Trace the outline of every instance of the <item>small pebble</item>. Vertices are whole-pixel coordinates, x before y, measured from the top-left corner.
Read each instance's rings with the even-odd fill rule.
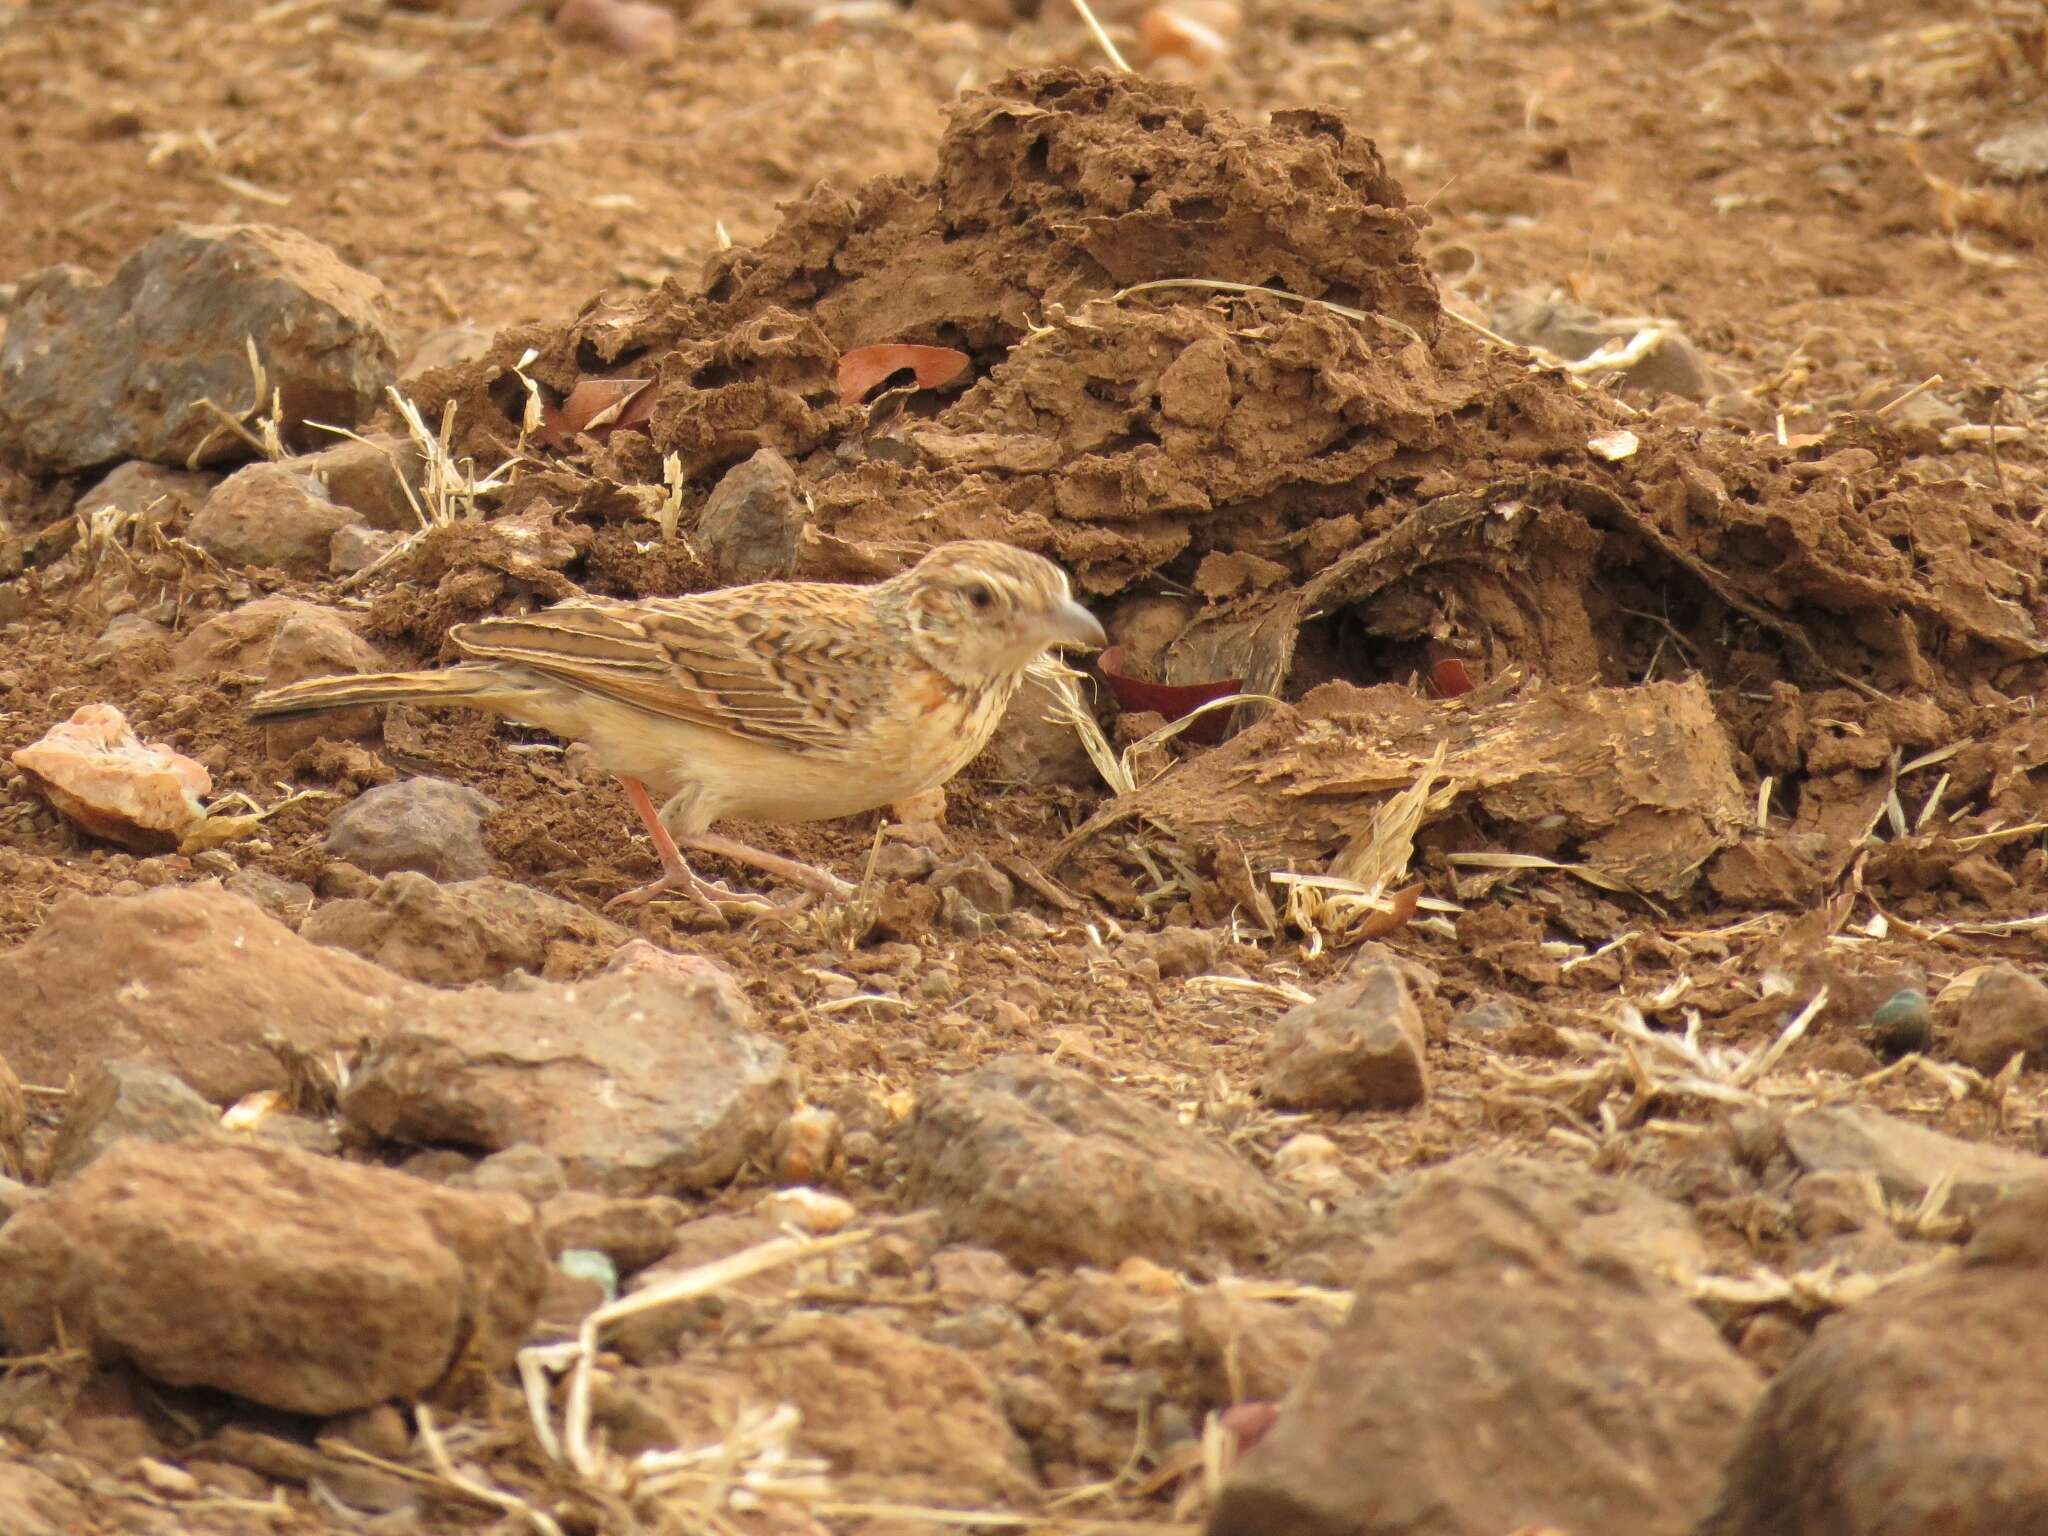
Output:
[[[1933,1015],[1928,996],[1917,988],[1904,988],[1896,992],[1873,1012],[1872,1021],[1877,1049],[1889,1059],[1927,1050],[1932,1041]]]
[[[616,1266],[609,1256],[595,1249],[568,1249],[557,1258],[557,1267],[564,1274],[576,1279],[592,1281],[601,1286],[607,1303],[615,1299],[618,1291],[619,1278]]]

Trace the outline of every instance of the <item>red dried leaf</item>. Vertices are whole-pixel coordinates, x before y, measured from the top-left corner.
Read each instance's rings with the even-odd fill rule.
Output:
[[[1390,908],[1375,913],[1359,928],[1357,937],[1362,941],[1383,937],[1406,925],[1417,914],[1424,885],[1417,883],[1393,894],[1389,899]]]
[[[918,344],[879,344],[856,348],[842,354],[838,366],[838,385],[842,405],[858,404],[876,386],[899,372],[912,371],[920,388],[934,389],[958,377],[970,363],[966,354],[956,349]]]
[[[1219,1417],[1219,1425],[1234,1443],[1232,1461],[1246,1454],[1264,1438],[1280,1417],[1280,1404],[1270,1401],[1256,1400],[1238,1403],[1224,1410]]]
[[[577,384],[559,406],[543,408],[542,422],[532,439],[544,448],[570,447],[576,434],[588,434],[602,440],[614,430],[643,428],[651,419],[656,399],[652,379],[585,378]]]
[[[1161,715],[1170,722],[1181,718],[1204,704],[1242,692],[1242,678],[1190,684],[1159,684],[1134,677],[1123,672],[1124,650],[1118,645],[1102,652],[1096,666],[1122,711],[1134,713],[1150,711]],[[1221,743],[1229,723],[1229,712],[1217,709],[1188,726],[1185,737],[1205,746]]]
[[[1465,662],[1458,657],[1443,657],[1434,662],[1430,670],[1431,684],[1438,697],[1453,698],[1471,692],[1476,685]]]

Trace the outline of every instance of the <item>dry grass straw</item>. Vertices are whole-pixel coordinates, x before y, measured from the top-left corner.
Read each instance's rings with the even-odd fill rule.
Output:
[[[1268,877],[1286,892],[1284,919],[1305,936],[1308,956],[1319,955],[1326,943],[1347,944],[1392,912],[1389,891],[1406,879],[1414,854],[1414,837],[1428,816],[1448,809],[1461,791],[1457,781],[1441,779],[1448,746],[1441,740],[1408,787],[1392,795],[1375,808],[1369,825],[1332,859],[1327,873],[1319,875],[1279,870]]]
[[[230,412],[208,397],[201,397],[196,405],[216,419],[216,425],[195,447],[186,460],[187,471],[196,471],[208,453],[224,434],[238,438],[264,459],[275,462],[290,456],[282,441],[281,394],[270,383],[253,335],[244,335],[253,385],[251,406],[239,412]],[[269,411],[263,411],[267,400]]]
[[[406,555],[430,532],[462,522],[475,522],[480,514],[479,501],[508,487],[525,458],[526,425],[522,425],[519,450],[491,471],[479,476],[473,460],[455,457],[452,446],[457,407],[452,399],[445,404],[438,433],[429,429],[418,406],[392,385],[386,393],[404,424],[421,464],[421,484],[417,493],[391,449],[348,429],[319,423],[308,424],[384,452],[391,461],[394,475],[420,526],[376,560],[339,584],[342,591],[354,590]],[[526,416],[532,417],[534,396],[530,396]]]
[[[688,1484],[713,1508],[744,1494],[742,1503],[770,1496],[811,1498],[823,1492],[817,1467],[792,1461],[787,1445],[795,1426],[794,1409],[781,1408],[743,1420],[718,1447],[646,1453],[628,1460],[592,1439],[592,1380],[604,1329],[623,1319],[709,1295],[757,1275],[864,1243],[876,1234],[867,1228],[827,1237],[784,1236],[680,1273],[647,1289],[600,1307],[585,1318],[575,1340],[563,1344],[531,1346],[519,1353],[518,1366],[536,1438],[544,1454],[600,1494],[629,1499],[657,1496]],[[568,1377],[567,1402],[559,1431],[549,1405],[549,1380],[565,1371]]]
[[[1106,31],[1086,0],[1071,0],[1072,5],[1117,73],[1129,74],[1133,71]]]
[[[1387,315],[1340,304],[1326,299],[1314,298],[1267,286],[1217,279],[1186,277],[1154,280],[1128,286],[1111,295],[1108,302],[1117,303],[1132,295],[1153,291],[1189,288],[1272,298],[1306,307],[1313,307],[1362,323],[1378,323],[1398,332],[1417,345],[1427,345],[1420,333],[1406,323]]]
[[[1045,686],[1053,698],[1047,720],[1073,729],[1099,775],[1116,794],[1132,794],[1141,787],[1137,766],[1145,754],[1169,742],[1210,712],[1246,704],[1277,704],[1281,701],[1269,695],[1240,693],[1208,701],[1117,753],[1102,731],[1094,713],[1081,697],[1078,686],[1087,677],[1048,652],[1029,667],[1028,675]]]

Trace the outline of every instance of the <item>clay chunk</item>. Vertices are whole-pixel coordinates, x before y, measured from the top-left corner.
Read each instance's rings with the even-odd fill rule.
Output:
[[[202,765],[164,745],[140,741],[117,706],[94,704],[80,707],[69,720],[52,727],[40,740],[11,754],[14,765],[23,770],[58,813],[90,835],[146,854],[175,848],[185,834],[206,816],[200,799],[212,790],[210,775]]]

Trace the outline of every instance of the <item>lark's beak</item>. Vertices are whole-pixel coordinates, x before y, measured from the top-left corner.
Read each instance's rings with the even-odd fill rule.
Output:
[[[1071,646],[1099,649],[1106,645],[1106,635],[1100,623],[1086,608],[1071,598],[1064,598],[1047,612],[1042,623],[1048,646]]]

